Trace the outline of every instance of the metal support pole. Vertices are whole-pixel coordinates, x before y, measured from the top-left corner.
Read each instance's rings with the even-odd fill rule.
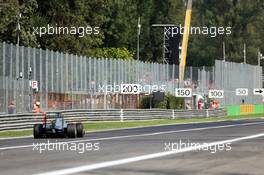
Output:
[[[140,43],[139,44],[140,40],[139,42],[140,38],[140,31],[141,27],[140,20],[140,16],[138,19],[138,26],[137,39],[137,60],[139,60],[139,45]]]
[[[223,61],[226,61],[225,48],[225,42],[223,42]]]
[[[246,64],[246,44],[244,43],[243,55],[244,53],[243,57],[244,59],[244,64]]]

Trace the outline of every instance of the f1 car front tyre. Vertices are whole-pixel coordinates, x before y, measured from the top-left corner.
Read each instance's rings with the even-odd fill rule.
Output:
[[[83,125],[82,123],[76,123],[77,137],[83,137],[84,136],[84,132]]]
[[[68,124],[67,129],[67,136],[70,138],[75,138],[77,133],[76,132],[76,125],[74,124]]]
[[[33,130],[33,134],[34,138],[42,138],[44,133],[43,126],[42,124],[34,124]]]

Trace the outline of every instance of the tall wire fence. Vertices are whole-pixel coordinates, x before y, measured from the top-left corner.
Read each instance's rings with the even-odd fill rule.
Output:
[[[41,106],[44,110],[63,109],[78,109],[82,108],[95,109],[132,108],[137,108],[140,100],[144,94],[136,95],[126,95],[114,92],[110,92],[106,93],[101,91],[102,88],[108,88],[125,83],[155,86],[160,86],[165,85],[167,93],[173,94],[176,87],[188,87],[192,88],[194,93],[205,95],[208,94],[208,90],[213,88],[225,90],[225,98],[221,100],[223,105],[227,105],[241,102],[241,98],[235,96],[234,89],[239,87],[249,88],[250,93],[254,88],[258,88],[262,86],[262,67],[256,66],[218,61],[216,61],[214,67],[186,67],[185,80],[182,84],[178,80],[179,67],[175,65],[145,62],[133,60],[110,59],[104,58],[97,59],[88,57],[39,49],[20,46],[4,43],[0,43],[0,112],[7,112],[8,105],[12,102],[15,103],[17,112],[31,111],[34,101],[41,101]],[[245,99],[249,103],[257,103],[261,102],[261,97],[250,95]],[[29,83],[33,80],[38,81],[39,84],[38,93],[33,93]]]

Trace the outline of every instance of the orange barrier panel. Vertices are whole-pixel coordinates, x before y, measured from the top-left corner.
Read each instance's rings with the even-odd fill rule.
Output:
[[[254,105],[248,104],[250,105],[246,104],[244,105],[240,105],[240,114],[247,114],[254,113]]]

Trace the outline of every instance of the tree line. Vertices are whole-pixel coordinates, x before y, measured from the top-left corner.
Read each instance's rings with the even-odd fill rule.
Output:
[[[140,60],[145,61],[158,62],[162,62],[163,56],[163,28],[152,27],[152,24],[167,24],[184,25],[184,21],[186,8],[186,0],[88,0],[54,0],[50,1],[36,0],[0,0],[0,40],[3,41],[16,44],[19,33],[20,45],[48,49],[80,55],[99,57],[107,57],[127,59],[136,59],[137,44],[138,22],[139,16],[141,25],[140,38]],[[196,66],[211,66],[215,59],[223,59],[223,53],[222,46],[225,42],[225,48],[226,60],[230,61],[243,62],[243,49],[246,44],[247,62],[251,64],[257,64],[257,55],[258,51],[264,52],[262,41],[264,41],[264,1],[262,0],[194,0],[193,7],[191,25],[203,27],[231,27],[232,34],[228,35],[217,35],[215,38],[208,35],[190,35],[187,58],[187,65]],[[82,26],[100,27],[100,33],[96,35],[85,35],[81,38],[78,34],[70,35],[47,35],[40,36],[33,32],[35,27],[47,26],[48,24],[55,26],[75,27]],[[18,34],[18,21],[20,25]]]

